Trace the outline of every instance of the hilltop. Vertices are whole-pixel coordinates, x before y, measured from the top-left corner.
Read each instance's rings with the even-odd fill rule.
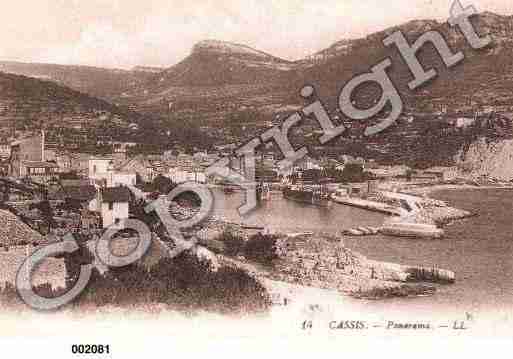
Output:
[[[109,100],[119,95],[128,88],[137,82],[151,77],[154,73],[162,70],[154,69],[151,71],[147,71],[148,68],[135,68],[131,70],[111,69],[87,66],[61,65],[53,64],[31,63],[27,63],[7,61],[0,61],[0,71],[31,77],[54,82],[62,86],[68,87],[89,95]]]
[[[213,86],[249,84],[260,84],[275,81],[280,72],[285,72],[291,70],[292,66],[290,62],[272,56],[246,46],[220,41],[207,40],[200,42],[193,46],[191,54],[181,62],[165,70],[144,84],[151,93],[170,86]]]

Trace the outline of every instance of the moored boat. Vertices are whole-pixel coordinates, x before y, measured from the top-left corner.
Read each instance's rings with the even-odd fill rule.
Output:
[[[271,190],[271,186],[267,183],[263,183],[263,182],[258,184],[256,190],[257,196],[257,200],[260,201],[265,200],[269,200],[270,198]]]
[[[225,187],[223,191],[224,191],[224,193],[228,195],[233,194],[235,193],[235,189],[232,187]]]
[[[288,199],[303,203],[326,207],[330,205],[330,198],[328,193],[324,190],[323,186],[319,185],[312,185],[296,184],[284,187],[283,192],[283,196]]]
[[[394,223],[387,223],[380,229],[380,233],[387,235],[402,237],[430,238],[437,239],[442,238],[444,234],[443,229],[439,228],[435,225],[428,224],[410,223],[405,223],[398,222]]]

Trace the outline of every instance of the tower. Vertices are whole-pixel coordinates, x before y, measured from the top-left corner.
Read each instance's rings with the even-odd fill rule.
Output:
[[[44,129],[41,129],[41,161],[43,162],[47,161],[45,159],[45,133]]]

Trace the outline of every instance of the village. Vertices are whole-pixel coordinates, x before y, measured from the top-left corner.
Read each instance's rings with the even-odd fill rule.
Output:
[[[223,157],[230,157],[230,167],[244,173],[244,162],[231,154],[235,148],[228,146],[218,146],[217,152],[209,153],[202,151],[191,154],[170,150],[158,155],[147,155],[141,154],[129,157],[127,153],[130,143],[115,143],[113,153],[109,155],[97,155],[59,150],[55,145],[46,141],[44,130],[34,135],[3,144],[0,149],[4,194],[3,203],[30,201],[34,191],[16,192],[24,186],[39,188],[36,192],[45,192],[46,199],[73,202],[83,205],[83,218],[96,217],[95,227],[106,228],[128,218],[130,211],[128,204],[132,189],[148,193],[159,191],[152,184],[158,178],[165,178],[175,184],[193,182],[224,187],[227,194],[236,187],[223,179],[205,175],[207,168]],[[287,186],[308,184],[322,188],[327,193],[370,199],[388,194],[388,201],[401,200],[400,196],[390,194],[401,189],[436,184],[478,184],[475,179],[465,178],[457,167],[434,167],[421,170],[415,170],[403,165],[379,165],[374,159],[367,160],[346,155],[330,155],[317,159],[306,156],[285,172],[280,171],[278,155],[271,151],[259,153],[256,165],[256,183],[265,184],[266,188],[280,191]],[[483,178],[485,182],[495,180]],[[387,213],[387,209],[380,210]]]
[[[472,213],[450,207],[447,203],[429,198],[426,194],[431,187],[458,186],[476,187],[489,185],[509,187],[510,183],[488,178],[469,178],[457,167],[434,167],[417,171],[406,166],[379,165],[376,161],[344,155],[315,159],[307,155],[285,173],[280,172],[275,155],[270,152],[260,154],[257,161],[256,180],[259,187],[258,200],[272,205],[275,200],[293,201],[303,205],[318,207],[347,206],[384,214],[387,218],[381,227],[359,226],[338,229],[336,236],[312,232],[287,233],[256,225],[232,221],[217,215],[189,231],[187,235],[196,237],[214,268],[225,265],[241,268],[262,281],[277,303],[290,301],[290,288],[283,289],[284,282],[335,290],[358,297],[419,295],[434,291],[431,286],[403,284],[410,281],[452,283],[455,279],[455,274],[444,269],[401,265],[372,261],[344,247],[344,237],[385,235],[433,240],[444,237],[443,225],[455,220],[470,217]],[[118,228],[121,234],[125,220],[141,217],[141,205],[168,193],[177,184],[188,182],[202,183],[228,197],[242,190],[226,180],[205,174],[207,168],[221,158],[230,155],[231,148],[223,146],[215,153],[198,152],[190,154],[168,151],[159,155],[127,155],[127,143],[118,143],[113,154],[104,156],[59,151],[45,140],[45,130],[28,137],[22,138],[2,147],[4,159],[3,176],[0,180],[2,195],[0,218],[2,225],[2,282],[14,284],[17,270],[25,258],[42,246],[59,241],[70,232],[89,248],[94,249],[95,242],[108,228]],[[49,258],[31,280],[34,285],[50,285],[56,291],[69,285],[70,275],[63,259]],[[174,241],[156,224],[151,222],[155,243],[149,259],[143,263],[154,265],[169,255]],[[188,198],[170,203],[169,212],[177,218],[189,218],[195,211],[195,202]],[[258,264],[264,257],[280,260],[273,270],[262,270]],[[231,157],[231,167],[244,173],[243,159]],[[116,238],[128,241],[119,247],[126,251],[134,237],[126,233]],[[256,254],[244,250],[260,239]],[[104,272],[109,270],[96,260],[96,265]],[[265,244],[271,238],[273,245]]]

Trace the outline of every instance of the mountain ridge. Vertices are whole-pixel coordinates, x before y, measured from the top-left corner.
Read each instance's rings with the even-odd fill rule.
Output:
[[[187,86],[187,78],[183,77],[183,70],[173,71],[176,67],[181,68],[186,60],[192,56],[198,56],[205,60],[208,56],[217,55],[224,56],[235,65],[246,65],[249,69],[248,76],[252,76],[252,70],[259,68],[284,72],[300,72],[309,67],[322,64],[332,58],[351,55],[353,49],[367,42],[380,43],[383,38],[394,31],[400,30],[412,37],[426,31],[443,27],[447,23],[429,19],[414,19],[398,25],[392,26],[360,38],[338,40],[329,46],[301,59],[293,61],[285,60],[273,55],[246,45],[214,39],[205,39],[193,44],[190,54],[177,64],[159,69],[151,66],[138,66],[130,70],[100,68],[102,67],[35,63],[27,63],[11,61],[0,61],[0,71],[9,72],[26,76],[46,78],[60,83],[64,85],[93,95],[111,100],[116,98],[122,93],[140,83],[147,83],[153,81],[163,81],[156,74],[162,74],[172,82]],[[501,15],[489,11],[485,11],[478,15],[480,25],[485,27],[489,30],[494,29],[507,35],[511,35],[513,25],[512,16]],[[218,75],[214,79],[202,81],[196,77],[191,79],[191,86],[212,85],[230,83],[245,83],[258,82],[256,78],[244,81],[240,76],[230,76],[229,71],[225,71],[229,81],[224,80]],[[458,31],[451,31],[449,37],[455,37],[461,40],[462,36]],[[262,78],[266,80],[270,77],[262,74]],[[173,81],[172,76],[182,77]],[[141,69],[151,69],[151,71],[137,71]],[[200,66],[203,61],[196,61]],[[504,27],[509,30],[504,32]],[[106,87],[102,90],[97,88]],[[233,82],[230,77],[234,78]]]

